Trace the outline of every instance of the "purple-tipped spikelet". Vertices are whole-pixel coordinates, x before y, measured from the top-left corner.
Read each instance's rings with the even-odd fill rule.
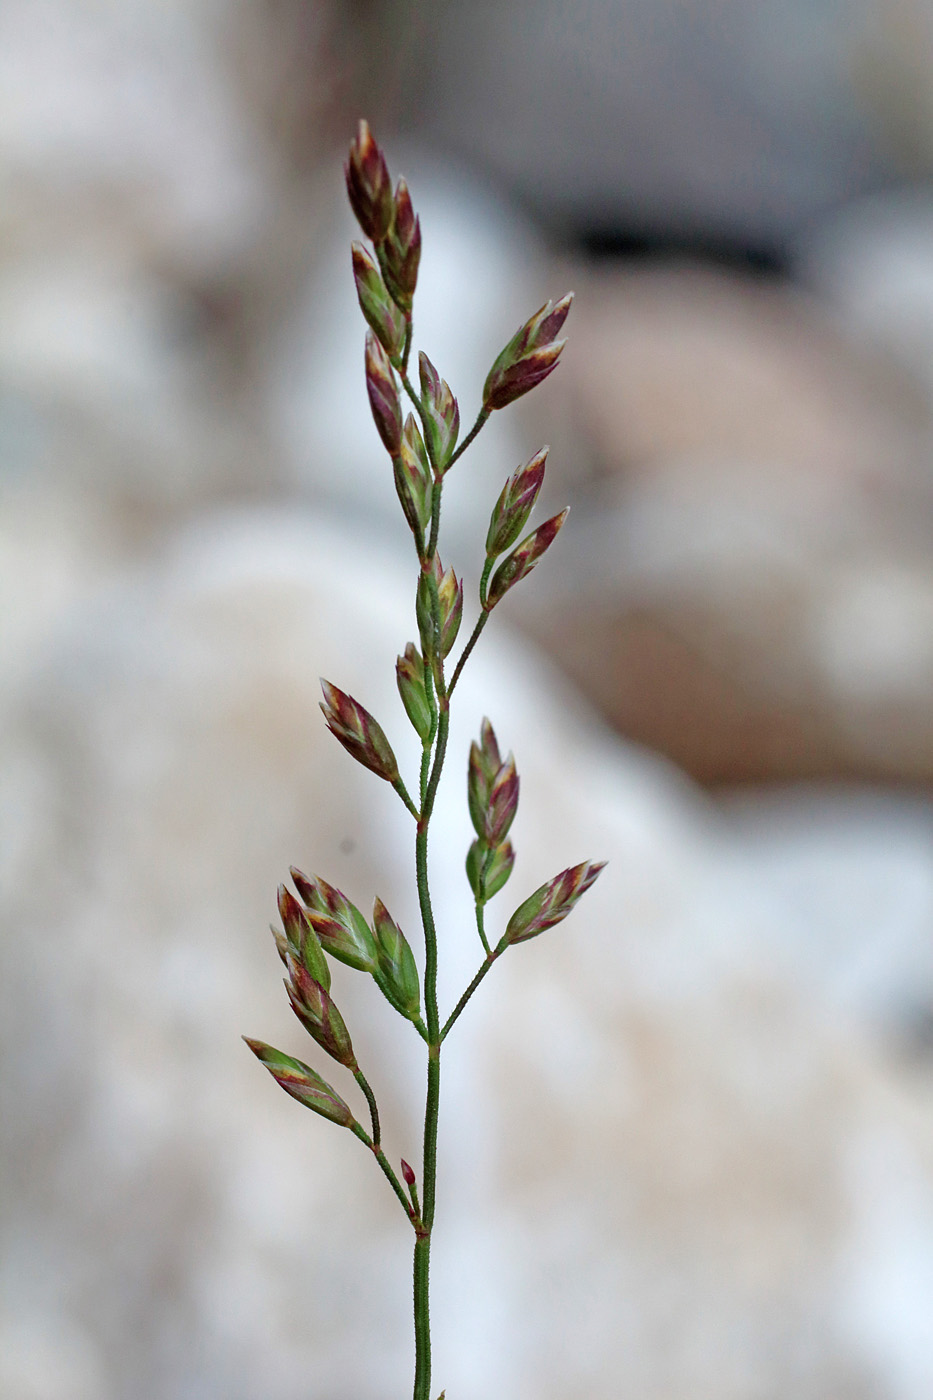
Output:
[[[492,899],[506,884],[514,868],[515,854],[511,842],[507,840],[495,848],[491,854],[485,842],[478,837],[470,846],[466,860],[466,873],[471,888],[477,901],[484,903]]]
[[[285,937],[282,933],[274,924],[270,924],[269,926],[275,942],[278,953],[283,964],[287,965],[289,953],[292,951]]]
[[[519,780],[513,756],[509,754],[503,763],[494,731],[488,719],[484,718],[478,744],[475,740],[471,746],[467,776],[468,808],[478,839],[470,848],[466,864],[468,879],[478,901],[483,903],[501,889],[509,877],[514,861],[514,851],[505,838],[516,814],[519,795]]]
[[[502,951],[508,946],[528,940],[561,921],[571,912],[575,904],[593,883],[604,867],[605,862],[596,863],[585,862],[565,870],[534,892],[512,915],[498,949]]]
[[[324,696],[321,706],[328,728],[355,759],[376,774],[391,783],[397,782],[399,775],[396,758],[381,727],[372,715],[350,696],[322,678],[321,683]]]
[[[409,312],[416,287],[421,251],[421,238],[420,221],[414,214],[407,185],[404,179],[400,179],[395,190],[393,219],[382,247],[383,264],[388,287],[397,304]]]
[[[500,752],[494,731],[488,719],[484,718],[482,723],[479,744],[475,740],[471,745],[468,766],[468,807],[473,825],[481,841],[486,842],[487,815],[492,787],[502,767]]]
[[[485,815],[483,838],[489,847],[496,848],[504,841],[517,811],[520,785],[514,759],[511,752],[496,775],[489,789]]]
[[[417,968],[412,951],[403,934],[377,896],[374,903],[373,923],[379,955],[379,969],[374,975],[374,979],[390,1003],[404,1016],[413,1021],[420,1017],[420,986]]]
[[[401,408],[394,373],[388,357],[371,328],[366,334],[365,357],[365,367],[366,383],[372,414],[383,445],[393,458],[398,456],[401,448],[402,430]]]
[[[398,656],[396,665],[397,683],[400,695],[408,717],[422,741],[427,741],[430,737],[433,725],[432,713],[427,696],[423,658],[413,643],[408,643],[403,656]]]
[[[556,304],[549,301],[519,329],[494,362],[486,381],[483,393],[484,406],[487,410],[502,409],[541,383],[554,370],[566,341],[557,339],[569,311],[573,296],[570,292]]]
[[[406,333],[404,317],[391,297],[378,267],[361,243],[355,241],[352,245],[352,266],[360,308],[365,318],[387,355],[392,359],[396,359],[401,355]]]
[[[344,168],[348,195],[352,209],[365,235],[378,245],[386,237],[393,217],[394,205],[390,178],[383,153],[376,142],[366,121],[360,120],[356,139],[350,147],[349,156]]]
[[[293,881],[301,899],[307,907],[312,908],[321,907],[318,902],[320,898],[317,878],[311,879],[293,865],[290,870]]]
[[[416,1185],[416,1177],[414,1171],[405,1159],[401,1159],[401,1170],[403,1178],[406,1184],[410,1189]]]
[[[446,381],[442,379],[426,354],[422,351],[419,355],[419,372],[425,418],[426,444],[438,475],[442,474],[454,449],[459,431],[459,406]]]
[[[486,543],[487,558],[494,559],[510,548],[518,539],[531,513],[544,479],[546,461],[549,449],[545,447],[508,479],[492,513]]]
[[[406,519],[421,550],[425,532],[431,517],[433,498],[433,478],[423,438],[413,415],[409,414],[405,421],[399,454],[393,461],[396,489]]]
[[[492,776],[497,772],[502,762],[499,746],[493,727],[488,717],[484,717],[481,723],[479,744],[478,748],[486,771]]]
[[[496,605],[508,590],[528,575],[552,543],[564,523],[570,508],[565,509],[545,522],[532,532],[506,557],[493,574],[484,606],[487,611]]]
[[[371,973],[377,969],[378,961],[374,938],[367,922],[357,907],[341,892],[320,877],[310,880],[293,866],[290,872],[301,897],[305,902],[307,919],[326,952],[352,968]]]
[[[424,658],[429,661],[433,658],[437,650],[437,636],[431,584],[432,573],[436,584],[440,580],[440,558],[436,553],[432,563],[420,571],[416,591],[415,609],[421,647]]]
[[[431,562],[420,574],[416,594],[416,616],[424,657],[431,657],[437,652],[443,659],[453,647],[462,620],[463,600],[463,584],[451,567],[444,572],[439,554],[435,553]],[[439,634],[436,630],[433,597],[433,587],[437,590],[439,609]]]
[[[309,974],[329,990],[331,982],[330,970],[317,936],[303,909],[284,885],[280,885],[278,891],[278,906],[285,930],[287,944],[296,959],[300,960]]]
[[[441,625],[440,632],[440,654],[443,659],[448,655],[453,646],[461,624],[463,607],[463,579],[458,579],[452,567],[444,572],[438,583]]]
[[[327,1054],[352,1071],[356,1070],[357,1064],[347,1027],[328,990],[311,976],[300,962],[290,958],[288,965],[289,975],[285,982],[286,990],[293,1011],[315,1041]]]
[[[351,1127],[355,1121],[349,1107],[317,1073],[302,1062],[287,1055],[260,1041],[243,1036],[244,1041],[283,1089],[291,1096],[320,1115],[341,1126]]]

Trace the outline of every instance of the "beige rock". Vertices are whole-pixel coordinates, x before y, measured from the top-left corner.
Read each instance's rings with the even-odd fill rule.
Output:
[[[664,751],[704,781],[832,775],[927,779],[933,771],[928,708],[933,640],[933,580],[927,557],[933,497],[923,464],[927,413],[913,380],[834,329],[827,314],[791,293],[714,274],[681,269],[596,275],[583,286],[564,392],[605,482],[582,497],[576,534],[541,574],[542,586],[515,599],[525,623],[624,734]]]
[[[911,463],[927,420],[925,406],[909,378],[897,375],[879,355],[843,334],[819,302],[772,283],[685,265],[597,271],[578,279],[572,342],[566,365],[583,432],[591,434],[605,471],[613,475],[648,472],[673,459],[746,461],[750,469],[814,474],[820,483],[869,483]]]

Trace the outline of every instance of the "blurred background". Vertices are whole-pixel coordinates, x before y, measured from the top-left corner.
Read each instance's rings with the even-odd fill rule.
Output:
[[[524,777],[515,902],[563,863],[609,856],[586,926],[518,952],[450,1065],[447,1220],[437,1263],[439,1382],[458,1400],[509,1390],[515,1399],[928,1400],[933,1388],[933,4],[924,0],[264,0],[5,0],[0,7],[0,886],[1,921],[0,1400],[384,1400],[409,1386],[407,1235],[352,1145],[276,1096],[235,1040],[240,1031],[302,1046],[284,1015],[267,920],[290,862],[337,880],[361,906],[385,889],[414,930],[404,815],[334,755],[315,718],[319,670],[404,727],[391,669],[410,632],[411,550],[366,402],[341,162],[361,114],[409,185],[425,236],[415,333],[473,420],[487,367],[516,327],[548,297],[576,291],[562,366],[544,388],[493,420],[450,482],[443,552],[474,588],[489,511],[508,472],[550,442],[544,510],[573,506],[568,529],[531,584],[517,591],[464,699],[461,753],[488,709]],[[454,997],[472,971],[458,757],[437,849]],[[404,1151],[419,1114],[416,1068],[378,1013],[369,1031]]]

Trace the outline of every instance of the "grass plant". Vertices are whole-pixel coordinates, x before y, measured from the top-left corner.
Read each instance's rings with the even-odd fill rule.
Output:
[[[435,1214],[442,1051],[457,1021],[494,963],[510,949],[562,921],[601,872],[602,864],[584,862],[565,869],[518,905],[495,943],[486,932],[485,907],[508,883],[515,859],[509,834],[519,805],[519,778],[512,753],[503,758],[492,724],[484,718],[467,763],[467,799],[475,836],[465,859],[482,959],[473,979],[445,1018],[437,996],[438,940],[429,882],[429,840],[437,793],[447,757],[450,704],[460,676],[492,613],[510,590],[524,580],[551,546],[567,517],[566,509],[523,534],[545,478],[546,447],[509,476],[490,515],[475,624],[452,664],[464,608],[463,580],[441,563],[438,547],[444,482],[490,417],[541,383],[557,366],[565,341],[560,337],[573,297],[545,303],[513,336],[489,369],[477,418],[461,439],[458,401],[425,353],[418,354],[417,383],[411,368],[413,309],[421,250],[421,227],[404,180],[392,186],[383,152],[362,120],[345,168],[349,200],[369,247],[355,241],[351,250],[359,306],[366,321],[365,380],[376,429],[391,462],[395,486],[417,559],[414,615],[418,641],[408,641],[396,664],[397,683],[404,711],[423,745],[420,769],[409,790],[382,726],[361,704],[329,681],[322,681],[324,721],[351,757],[394,788],[414,825],[414,866],[424,945],[421,963],[385,905],[376,896],[371,919],[325,879],[290,870],[296,895],[283,884],[277,893],[282,929],[273,928],[292,1010],[318,1047],[355,1080],[367,1104],[368,1124],[362,1124],[337,1090],[310,1066],[253,1038],[246,1042],[286,1093],[314,1112],[353,1133],[374,1157],[413,1231],[414,1400],[431,1400],[430,1259]],[[367,974],[426,1047],[426,1091],[420,1174],[404,1159],[395,1167],[383,1151],[379,1111],[374,1093],[357,1060],[347,1026],[332,997],[329,957]],[[404,399],[412,408],[403,419]]]

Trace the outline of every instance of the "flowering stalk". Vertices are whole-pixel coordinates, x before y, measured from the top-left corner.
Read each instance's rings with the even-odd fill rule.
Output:
[[[441,563],[438,547],[443,481],[492,414],[532,389],[555,369],[565,342],[559,338],[572,298],[547,303],[516,332],[489,370],[478,415],[459,447],[460,411],[456,398],[427,355],[420,352],[417,389],[409,376],[413,305],[421,252],[421,228],[403,179],[392,189],[385,157],[363,121],[345,167],[349,201],[373,252],[354,242],[352,264],[360,306],[366,321],[365,381],[376,430],[386,451],[419,564],[414,606],[418,643],[409,640],[397,660],[396,677],[404,711],[423,745],[415,803],[382,726],[356,699],[323,680],[325,723],[352,758],[394,788],[415,822],[415,869],[424,951],[421,973],[405,935],[377,895],[371,921],[341,892],[322,879],[290,870],[298,898],[281,886],[277,902],[284,930],[272,929],[287,974],[286,993],[297,1018],[319,1048],[355,1080],[369,1110],[371,1133],[359,1123],[350,1105],[313,1068],[257,1040],[246,1042],[287,1094],[322,1117],[349,1130],[372,1152],[414,1231],[413,1275],[415,1348],[414,1400],[431,1400],[430,1255],[436,1204],[436,1168],[442,1044],[494,962],[509,949],[565,919],[603,867],[587,861],[569,868],[531,894],[512,914],[499,941],[491,943],[485,928],[486,905],[506,886],[516,858],[509,835],[519,807],[519,776],[511,753],[503,760],[492,724],[485,718],[467,764],[467,800],[476,836],[465,860],[485,960],[445,1021],[441,1022],[437,994],[438,942],[429,884],[428,836],[447,752],[451,693],[491,614],[508,591],[528,575],[552,544],[567,515],[566,509],[521,537],[543,483],[547,449],[541,450],[507,480],[491,514],[479,591],[479,617],[448,678],[446,663],[456,644],[463,613],[463,580]],[[392,1006],[426,1042],[427,1070],[420,1193],[416,1171],[404,1159],[399,1163],[404,1187],[382,1148],[376,1097],[356,1059],[348,1028],[332,997],[328,956],[369,975]],[[401,389],[415,409],[402,423]]]

